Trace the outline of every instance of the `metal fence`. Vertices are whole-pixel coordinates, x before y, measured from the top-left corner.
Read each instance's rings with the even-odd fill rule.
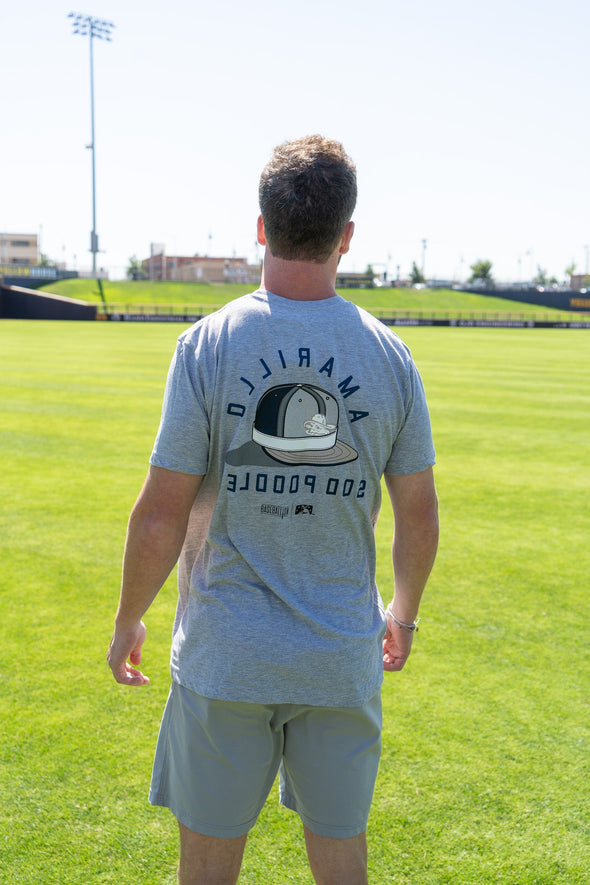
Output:
[[[405,310],[379,309],[371,312],[386,325],[403,327],[420,326],[523,328],[590,328],[590,313],[584,314],[560,311],[493,311]],[[153,305],[119,304],[113,303],[97,307],[97,319],[118,322],[179,322],[191,324],[218,309],[218,305]]]

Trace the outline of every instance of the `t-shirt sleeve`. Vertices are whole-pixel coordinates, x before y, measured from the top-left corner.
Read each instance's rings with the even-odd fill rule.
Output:
[[[422,381],[415,364],[411,361],[409,368],[406,408],[404,421],[395,442],[384,472],[395,475],[417,473],[435,464],[435,453],[429,413]]]
[[[199,370],[197,351],[180,338],[169,369],[165,391],[160,425],[150,460],[151,465],[178,472],[203,476],[207,472],[209,448],[209,421],[202,379],[202,374]]]

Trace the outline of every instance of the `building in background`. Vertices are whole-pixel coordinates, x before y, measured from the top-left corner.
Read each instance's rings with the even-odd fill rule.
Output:
[[[246,258],[233,257],[189,256],[167,256],[162,244],[152,244],[150,257],[141,262],[145,279],[160,281],[172,281],[217,283],[227,283],[232,282],[258,285],[260,281],[260,267],[256,265],[249,265]]]
[[[194,256],[191,262],[183,265],[179,270],[179,279],[185,281],[243,283],[259,285],[260,280],[260,267],[248,264],[247,259],[234,257],[230,258],[201,256]]]
[[[573,274],[570,278],[570,286],[572,290],[577,291],[585,290],[590,288],[590,274]]]
[[[16,267],[33,266],[38,264],[39,257],[38,248],[38,234],[6,233],[0,233],[0,266],[11,267]]]
[[[149,258],[142,261],[142,265],[144,276],[147,280],[161,281],[172,281],[180,279],[179,272],[183,265],[193,261],[193,257],[172,256],[168,256],[163,252],[158,253],[152,253]]]

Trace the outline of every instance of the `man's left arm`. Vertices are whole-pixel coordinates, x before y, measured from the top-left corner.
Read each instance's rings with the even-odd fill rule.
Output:
[[[142,619],[176,564],[184,542],[191,509],[201,484],[202,476],[174,472],[151,465],[147,478],[131,513],[126,537],[120,598],[115,620],[115,629],[107,654],[107,659],[117,682],[131,686],[147,684],[150,680],[137,668],[141,661],[141,651],[145,637],[145,628]]]

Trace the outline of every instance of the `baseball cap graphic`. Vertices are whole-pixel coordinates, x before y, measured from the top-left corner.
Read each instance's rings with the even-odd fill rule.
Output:
[[[284,384],[272,388],[263,395],[258,404],[252,435],[254,441],[263,447],[264,451],[274,459],[287,464],[319,464],[332,465],[343,464],[354,460],[359,456],[353,448],[337,439],[339,411],[336,399],[324,390],[309,384]]]

